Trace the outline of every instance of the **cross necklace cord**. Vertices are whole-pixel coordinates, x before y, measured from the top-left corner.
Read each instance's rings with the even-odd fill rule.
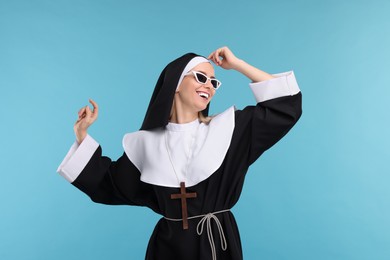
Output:
[[[197,197],[197,193],[195,192],[191,193],[187,193],[186,190],[185,184],[184,180],[183,182],[180,181],[174,166],[172,158],[169,149],[167,138],[167,130],[165,130],[164,135],[165,142],[168,155],[170,161],[174,172],[177,179],[180,184],[180,193],[176,194],[171,194],[171,199],[181,199],[182,216],[183,224],[183,228],[184,230],[188,229],[188,218],[187,203],[187,199],[191,198],[195,198]],[[193,142],[190,146],[190,151],[191,151],[193,144]],[[189,160],[189,156],[188,159],[186,160]],[[188,167],[188,162],[187,165]]]

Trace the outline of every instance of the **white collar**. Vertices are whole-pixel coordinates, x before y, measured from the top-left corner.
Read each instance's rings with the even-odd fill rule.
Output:
[[[195,129],[199,126],[196,138],[196,142],[193,153],[189,162],[185,169],[185,179],[187,187],[193,186],[210,177],[221,165],[229,148],[234,128],[235,107],[231,107],[222,113],[214,117],[208,125],[201,123],[197,120],[184,124],[177,124],[171,123],[167,125],[167,128],[174,139],[170,139],[174,142],[180,142],[181,138],[186,138],[186,133],[182,131]],[[133,133],[126,134],[123,139],[123,146],[126,154],[130,160],[137,168],[141,174],[141,181],[151,184],[168,187],[181,187],[172,168],[169,158],[164,137],[165,128],[158,128],[158,129],[138,131]]]
[[[194,121],[187,123],[180,124],[178,123],[173,123],[169,122],[166,127],[167,130],[170,131],[187,131],[191,130],[196,129],[199,125],[200,124],[199,119],[195,119]]]

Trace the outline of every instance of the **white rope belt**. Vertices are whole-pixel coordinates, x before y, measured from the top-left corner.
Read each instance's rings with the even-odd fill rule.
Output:
[[[216,224],[218,229],[221,242],[221,247],[224,252],[227,248],[227,244],[225,236],[223,230],[222,226],[219,220],[215,215],[221,213],[230,211],[230,209],[225,209],[227,210],[223,210],[206,214],[189,217],[187,218],[190,219],[200,218],[202,219],[198,222],[197,229],[197,233],[199,236],[202,235],[203,231],[204,225],[206,222],[206,226],[208,238],[210,245],[212,253],[212,256],[213,260],[217,260],[216,253],[216,249],[214,241],[214,239],[211,226],[211,222],[212,218],[214,220]],[[178,219],[168,218],[164,216],[165,219],[172,221],[182,221],[182,219]]]

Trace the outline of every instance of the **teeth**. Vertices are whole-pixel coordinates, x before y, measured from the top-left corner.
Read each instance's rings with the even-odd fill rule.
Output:
[[[208,99],[209,98],[209,94],[202,92],[198,92],[199,96],[203,97]]]

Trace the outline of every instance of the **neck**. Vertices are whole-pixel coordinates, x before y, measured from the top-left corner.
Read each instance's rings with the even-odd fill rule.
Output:
[[[196,112],[196,114],[178,113],[173,112],[172,117],[171,115],[170,121],[171,123],[182,124],[188,123],[193,121],[198,118],[198,114]]]
[[[173,104],[172,110],[172,114],[170,120],[171,123],[182,124],[191,122],[198,118],[198,112],[190,111],[192,110],[185,109],[179,104],[175,102]]]

